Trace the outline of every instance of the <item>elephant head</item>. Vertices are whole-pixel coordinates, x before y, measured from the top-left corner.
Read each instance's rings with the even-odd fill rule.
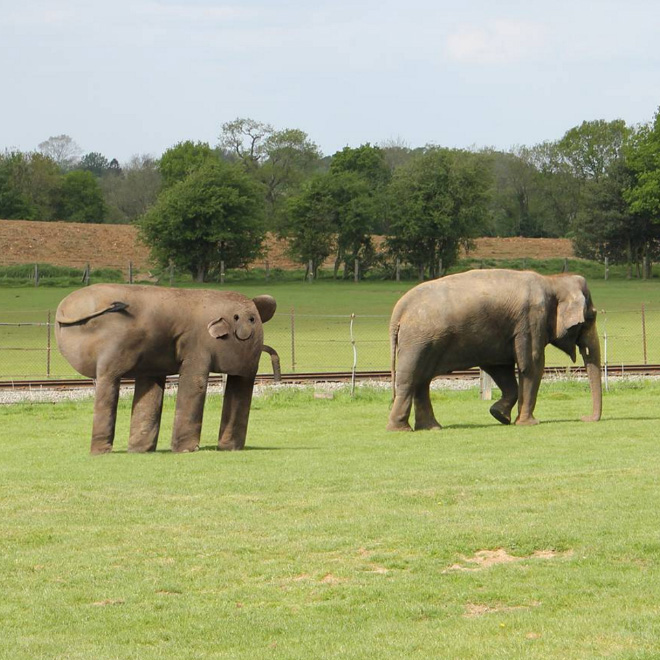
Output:
[[[257,319],[253,310],[246,307],[244,309],[235,309],[232,314],[228,314],[214,319],[208,323],[207,328],[210,335],[215,338],[223,338],[231,335],[244,342],[253,336]],[[268,295],[262,295],[252,299],[257,311],[260,319],[262,323],[269,321],[275,313],[276,305],[275,299]]]
[[[602,404],[601,365],[600,346],[596,323],[597,312],[593,304],[591,296],[584,278],[576,275],[558,275],[551,278],[556,296],[556,307],[550,317],[550,343],[564,352],[575,362],[577,346],[583,359],[590,385],[592,397],[592,415],[584,418],[585,421],[597,421],[601,418]]]

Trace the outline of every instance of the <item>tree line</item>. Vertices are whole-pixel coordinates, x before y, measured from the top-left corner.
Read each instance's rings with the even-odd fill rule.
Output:
[[[288,239],[290,255],[314,274],[329,258],[334,259],[334,277],[349,277],[358,269],[361,275],[376,267],[393,272],[397,263],[414,267],[420,279],[438,276],[455,262],[462,247],[469,249],[474,238],[481,236],[569,237],[578,256],[628,265],[629,276],[648,277],[660,251],[660,111],[650,123],[630,127],[623,121],[588,120],[566,132],[559,140],[502,152],[494,149],[450,149],[435,145],[414,148],[395,142],[347,148],[325,157],[306,133],[297,129],[276,130],[271,125],[243,117],[222,125],[217,144],[188,141],[177,143],[157,158],[137,155],[123,165],[96,152],[83,155],[74,141],[65,135],[48,138],[33,153],[7,149],[0,156],[0,218],[89,222],[136,223],[158,262],[187,270],[200,282],[212,277],[222,268],[243,267],[261,256],[266,232]],[[375,250],[373,236],[384,236],[384,249]]]

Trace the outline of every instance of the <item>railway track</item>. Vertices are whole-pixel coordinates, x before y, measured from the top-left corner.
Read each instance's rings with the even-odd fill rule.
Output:
[[[68,389],[87,388],[94,386],[94,380],[83,378],[68,378],[66,379],[22,379],[0,380],[0,390]],[[341,372],[322,372],[290,373],[282,374],[279,383],[298,384],[328,382],[346,382],[352,379],[352,372],[348,371]],[[607,375],[612,376],[650,375],[655,376],[660,375],[660,363],[650,365],[607,365]],[[586,374],[584,367],[578,366],[572,367],[546,367],[544,375],[563,376],[577,376]],[[390,380],[390,371],[357,371],[354,378],[359,381],[372,380],[386,381]],[[441,378],[472,379],[479,378],[479,369],[456,371]],[[257,384],[267,384],[275,382],[274,375],[258,374],[256,380]],[[217,385],[222,383],[223,379],[222,375],[212,375],[209,379],[209,385]],[[178,381],[178,377],[174,376],[167,379],[167,385],[175,385]],[[132,385],[135,381],[131,379],[122,379],[122,385]]]

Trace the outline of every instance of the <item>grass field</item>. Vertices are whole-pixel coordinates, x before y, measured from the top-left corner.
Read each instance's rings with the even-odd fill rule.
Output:
[[[225,286],[251,296],[269,292],[278,300],[278,312],[265,328],[266,341],[280,352],[283,371],[342,371],[351,369],[353,358],[350,331],[350,315],[355,312],[354,333],[358,354],[358,370],[389,369],[388,319],[395,302],[416,283],[371,280],[358,283],[324,280],[313,283],[282,281],[265,282],[252,280],[231,283]],[[590,285],[597,307],[602,311],[599,322],[600,333],[608,333],[608,359],[611,364],[642,363],[644,359],[641,306],[645,304],[646,354],[648,363],[660,363],[660,280],[638,281],[592,279]],[[47,327],[0,326],[0,378],[23,376],[44,376],[47,371]],[[38,287],[0,287],[0,323],[46,322],[48,311],[54,311],[60,300],[75,288]],[[50,374],[54,376],[75,375],[56,350],[51,351]],[[567,366],[570,360],[551,346],[547,352],[547,364],[555,366]],[[268,360],[264,358],[260,370],[266,374],[271,370]]]
[[[590,425],[575,421],[590,408],[587,384],[544,383],[536,406],[541,425],[531,428],[503,427],[494,422],[476,392],[437,391],[432,398],[444,431],[409,434],[386,434],[388,393],[365,389],[352,401],[345,392],[330,400],[313,400],[311,390],[277,392],[255,399],[246,451],[232,454],[214,452],[221,397],[209,397],[201,452],[178,456],[167,451],[174,404],[168,396],[159,452],[149,455],[125,454],[130,403],[122,399],[115,453],[97,458],[88,456],[92,401],[0,406],[0,510],[4,526],[0,541],[0,618],[3,623],[0,657],[24,659],[288,658],[397,658],[655,658],[660,656],[660,536],[660,463],[656,427],[660,419],[660,383],[615,383],[605,397],[603,421]]]

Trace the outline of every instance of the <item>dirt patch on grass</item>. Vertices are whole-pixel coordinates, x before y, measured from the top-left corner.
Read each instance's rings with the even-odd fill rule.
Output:
[[[494,613],[504,613],[516,611],[527,610],[541,605],[540,602],[535,601],[529,605],[509,606],[499,603],[490,605],[470,603],[466,604],[463,616],[467,618],[475,618]]]
[[[471,557],[460,556],[460,562],[454,564],[448,567],[444,572],[460,571],[467,572],[473,572],[483,570],[497,564],[512,563],[532,559],[552,559],[561,557],[564,558],[569,557],[573,554],[571,550],[564,552],[559,552],[552,550],[539,550],[527,556],[518,556],[510,555],[503,547],[495,550],[484,550],[478,551]]]
[[[0,220],[0,265],[29,264],[38,263],[81,268],[88,263],[94,268],[113,268],[127,270],[130,261],[135,268],[143,271],[153,267],[148,248],[139,242],[136,227],[129,225],[121,225],[9,220]],[[476,240],[476,247],[467,256],[477,259],[524,259],[572,258],[574,254],[569,239],[513,238],[481,238]],[[264,268],[267,261],[270,268],[286,270],[299,269],[300,265],[291,260],[287,254],[287,243],[269,235],[267,239],[265,257],[253,263],[251,267]],[[376,236],[376,245],[382,245],[383,239]],[[324,266],[332,268],[333,260],[329,259]]]

